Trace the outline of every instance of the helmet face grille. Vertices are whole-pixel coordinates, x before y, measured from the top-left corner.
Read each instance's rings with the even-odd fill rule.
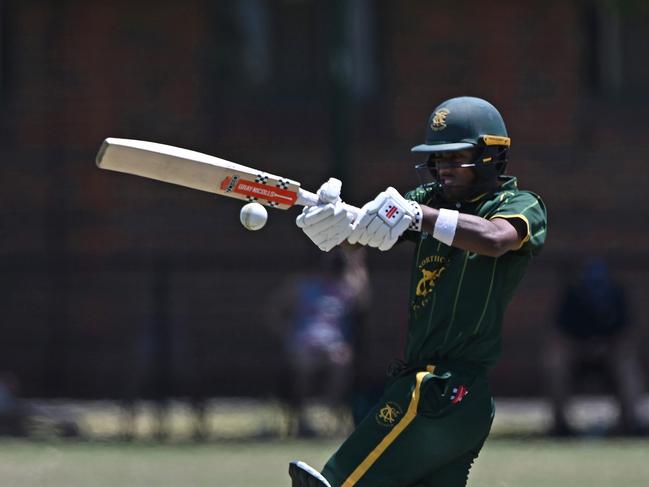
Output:
[[[435,152],[429,153],[426,161],[415,166],[421,185],[425,187],[436,187],[440,188],[449,202],[458,201],[455,199],[446,197],[446,187],[439,172],[443,168],[470,168],[475,176],[471,183],[464,186],[461,193],[465,199],[469,199],[481,193],[489,192],[497,186],[497,177],[504,173],[508,160],[509,146],[483,146],[475,149],[468,158],[466,152],[463,158],[459,153],[457,158],[437,157]],[[457,199],[458,193],[456,184],[454,195]]]

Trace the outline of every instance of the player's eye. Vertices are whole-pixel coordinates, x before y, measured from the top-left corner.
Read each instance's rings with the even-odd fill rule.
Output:
[[[441,160],[443,161],[437,160],[439,161],[434,161],[434,165],[436,169],[449,169],[454,168],[463,167],[463,165],[462,161],[456,160]]]

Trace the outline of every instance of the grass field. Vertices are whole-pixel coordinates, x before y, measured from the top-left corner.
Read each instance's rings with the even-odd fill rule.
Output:
[[[182,486],[257,487],[285,487],[289,485],[286,469],[288,460],[298,457],[319,468],[338,444],[338,440],[310,441],[283,440],[222,442],[202,444],[173,444],[101,442],[2,440],[0,444],[0,486],[94,487],[137,486],[176,487]],[[560,442],[533,440],[516,441],[495,439],[488,442],[472,471],[469,485],[485,487],[614,487],[646,487],[649,483],[649,441],[605,441],[599,440]]]
[[[192,434],[196,418],[185,401],[172,401],[168,406],[164,423],[167,434],[163,440],[156,439],[157,422],[154,404],[144,401],[137,406],[133,442],[123,442],[124,412],[115,401],[33,401],[30,406],[34,413],[28,440],[0,438],[0,487],[185,487],[285,487],[289,485],[287,461],[298,458],[320,468],[340,442],[331,412],[314,405],[311,410],[313,423],[327,439],[304,441],[288,439],[286,435],[287,418],[278,402],[231,398],[210,401],[206,410],[205,424],[206,434],[202,442],[194,442]],[[469,486],[492,487],[644,487],[649,485],[649,436],[643,440],[605,440],[601,433],[613,424],[617,413],[611,400],[590,398],[574,405],[571,417],[590,436],[589,440],[555,441],[542,439],[550,420],[548,405],[538,400],[500,400],[492,434],[471,473]],[[79,430],[76,436],[65,439],[57,426],[61,421],[74,422]],[[649,410],[649,399],[642,410]]]

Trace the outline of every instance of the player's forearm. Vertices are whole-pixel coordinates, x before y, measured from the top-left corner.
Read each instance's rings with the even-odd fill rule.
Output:
[[[465,250],[492,257],[499,257],[516,245],[517,235],[514,228],[510,230],[489,220],[469,214],[459,213],[455,235],[453,239],[452,246]],[[433,234],[439,213],[438,209],[433,208],[422,205],[423,220],[422,231]]]

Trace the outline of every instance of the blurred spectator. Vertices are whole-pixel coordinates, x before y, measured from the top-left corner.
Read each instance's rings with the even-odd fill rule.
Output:
[[[28,436],[33,433],[54,435],[66,437],[80,436],[80,431],[73,413],[69,410],[58,408],[49,408],[45,406],[34,405],[22,398],[20,382],[13,373],[0,370],[0,435],[19,436]]]
[[[552,336],[546,361],[548,382],[553,407],[554,427],[552,433],[558,436],[566,436],[576,433],[566,414],[566,407],[587,374],[596,374],[598,384],[612,382],[614,395],[620,406],[619,434],[638,434],[644,430],[638,415],[638,401],[643,397],[644,379],[638,357],[636,330],[630,324],[627,302],[623,288],[613,280],[608,268],[603,260],[595,259],[585,263],[576,283],[566,288],[560,300],[557,317],[557,327]]]
[[[370,294],[364,250],[347,250],[337,249],[321,255],[318,270],[309,275],[290,278],[271,299],[270,310],[274,331],[282,337],[285,356],[289,369],[289,376],[282,379],[290,385],[290,406],[297,425],[291,427],[292,433],[302,436],[310,436],[315,433],[305,414],[305,403],[308,397],[317,397],[339,414],[345,403],[356,375],[354,364],[361,352],[361,330],[367,314]]]
[[[19,397],[18,387],[18,382],[12,374],[5,372],[0,372],[0,435],[23,436],[27,434],[26,423],[28,416],[28,412],[22,401]]]
[[[124,382],[125,392],[123,407],[122,439],[132,440],[138,437],[138,421],[139,411],[145,400],[150,400],[154,421],[149,435],[160,442],[172,436],[171,401],[173,397],[185,397],[192,412],[192,439],[199,441],[207,439],[208,433],[205,414],[206,400],[204,396],[205,386],[202,378],[206,371],[205,366],[206,351],[204,343],[197,335],[197,325],[174,320],[170,310],[170,265],[164,261],[158,261],[155,266],[152,300],[151,319],[141,323],[130,346],[130,362]]]

